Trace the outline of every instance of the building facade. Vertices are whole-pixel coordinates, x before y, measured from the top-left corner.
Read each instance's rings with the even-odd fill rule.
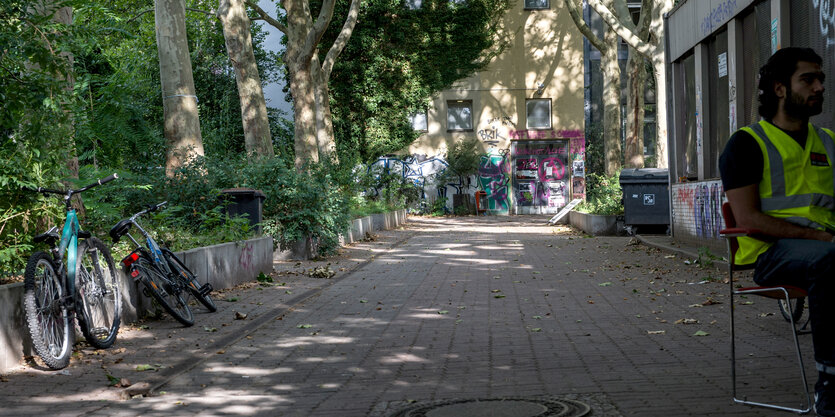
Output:
[[[412,115],[413,126],[424,133],[400,156],[382,157],[376,163],[390,169],[397,169],[423,187],[426,200],[447,199],[447,208],[453,208],[453,194],[485,192],[482,202],[489,214],[516,214],[555,213],[575,197],[584,196],[584,67],[583,38],[559,0],[520,0],[506,13],[503,23],[512,43],[485,70],[459,82],[437,95],[427,113]],[[435,184],[432,175],[445,168],[447,151],[455,142],[476,137],[483,149],[478,176],[453,184]]]
[[[823,57],[823,71],[831,76],[824,83],[828,91],[822,114],[811,119],[813,123],[830,129],[835,127],[835,112],[832,75],[835,68],[835,3],[827,0],[685,0],[670,13],[666,21],[667,56],[669,73],[669,128],[668,146],[670,150],[671,216],[673,237],[715,249],[725,248],[717,232],[724,227],[720,208],[726,197],[719,178],[718,159],[730,135],[739,128],[755,123],[760,119],[757,112],[757,76],[759,69],[777,49],[787,46],[812,47]]]

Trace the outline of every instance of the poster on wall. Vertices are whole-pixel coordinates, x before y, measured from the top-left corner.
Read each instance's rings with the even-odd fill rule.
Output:
[[[558,212],[567,203],[571,186],[570,182],[574,166],[569,163],[569,140],[536,140],[516,141],[511,144],[511,157],[513,170],[513,191],[516,202],[516,214],[549,214]]]

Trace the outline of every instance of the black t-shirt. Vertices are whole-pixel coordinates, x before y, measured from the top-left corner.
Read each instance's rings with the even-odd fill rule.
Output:
[[[762,179],[763,166],[764,162],[762,152],[756,140],[746,131],[737,130],[730,138],[723,152],[719,158],[719,167],[724,190],[739,188],[753,184],[758,184]],[[805,148],[806,140],[808,133],[808,124],[805,130],[793,132],[783,131],[795,140],[801,148]]]

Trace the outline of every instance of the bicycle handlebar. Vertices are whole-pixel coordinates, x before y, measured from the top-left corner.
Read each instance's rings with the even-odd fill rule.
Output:
[[[101,185],[114,180],[118,178],[117,172],[111,175],[102,179],[97,180],[93,183],[79,189],[71,189],[63,190],[51,189],[40,187],[35,188],[29,187],[20,187],[24,191],[36,192],[46,194],[56,194],[69,197],[73,194],[79,193],[87,190],[96,186]]]
[[[155,205],[150,205],[145,209],[141,211],[136,213],[130,217],[131,221],[132,221],[141,216],[147,213],[149,213],[157,210],[163,206],[167,204],[167,200],[162,202]]]

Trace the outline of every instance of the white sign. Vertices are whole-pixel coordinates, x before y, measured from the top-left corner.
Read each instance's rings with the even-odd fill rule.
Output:
[[[727,58],[727,54],[728,53],[724,52],[718,55],[718,66],[719,78],[726,77],[728,74]]]

